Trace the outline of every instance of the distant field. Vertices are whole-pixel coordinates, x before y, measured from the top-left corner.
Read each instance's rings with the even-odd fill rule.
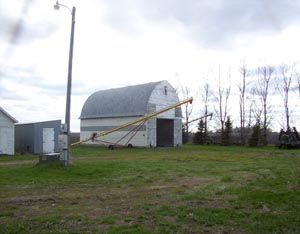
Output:
[[[280,150],[274,147],[259,148],[208,146],[199,146],[189,145],[180,148],[124,149],[109,150],[105,148],[79,146],[72,148],[71,167],[65,168],[58,164],[37,165],[38,156],[0,156],[0,233],[116,233],[300,233],[300,150]]]

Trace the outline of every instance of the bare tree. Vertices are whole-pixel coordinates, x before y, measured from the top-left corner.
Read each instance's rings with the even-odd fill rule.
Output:
[[[268,103],[269,90],[273,76],[274,72],[274,68],[271,66],[266,66],[258,68],[258,80],[256,88],[255,88],[260,100],[262,108],[261,113],[262,111],[262,119],[261,123],[262,131],[262,143],[263,145],[267,145],[267,129],[271,121],[270,110],[269,101]]]
[[[296,73],[297,81],[297,85],[296,88],[298,93],[299,99],[300,97],[300,75],[297,71]]]
[[[245,63],[244,61],[240,68],[241,79],[241,83],[239,85],[238,83],[239,96],[239,100],[240,118],[240,136],[241,144],[244,145],[246,144],[246,134],[245,128],[246,116],[246,112],[245,108],[246,104],[246,91],[247,87],[246,78],[248,75],[248,71]]]
[[[249,110],[249,124],[247,130],[252,134],[249,134],[248,142],[249,146],[257,146],[262,143],[261,142],[261,133],[260,135],[261,129],[261,123],[263,108],[262,103],[258,94],[257,87],[252,87],[251,92],[252,95]]]
[[[207,140],[208,132],[207,118],[208,116],[208,105],[212,92],[209,84],[206,82],[203,87],[203,92],[201,92],[203,103],[204,101],[204,113],[205,117],[204,122],[204,136],[205,140]]]
[[[251,99],[248,111],[248,120],[247,129],[248,129],[250,128],[252,123],[253,116],[252,112],[253,114],[253,110],[255,107],[255,103],[256,103],[254,95],[253,94],[253,98]]]
[[[261,124],[263,109],[261,105],[261,101],[257,102],[257,100],[253,99],[252,102],[252,108],[251,110],[254,121],[254,125]]]
[[[190,117],[192,113],[194,105],[194,101],[192,104],[187,103],[183,104],[183,114],[184,122],[187,123],[183,125],[184,129],[183,130],[183,137],[184,137],[183,141],[184,143],[187,142],[189,133],[189,127],[188,123],[190,119]],[[190,87],[181,87],[180,90],[181,96],[182,94],[183,99],[187,99],[191,97],[191,92],[189,88]]]
[[[288,65],[284,64],[280,66],[280,68],[279,81],[277,85],[277,89],[279,90],[281,96],[282,96],[284,108],[286,129],[290,129],[290,118],[289,99],[291,89],[291,85],[293,80],[294,74],[294,66],[296,65]]]
[[[215,108],[215,110],[216,116],[220,124],[221,128],[221,132],[224,132],[225,123],[227,118],[228,112],[228,101],[230,94],[231,89],[230,82],[229,80],[229,84],[228,87],[224,88],[223,85],[222,83],[221,85],[221,72],[219,68],[218,86],[217,91],[214,95],[215,99],[215,100],[217,103],[217,108]],[[230,78],[230,74],[229,72],[229,76]]]

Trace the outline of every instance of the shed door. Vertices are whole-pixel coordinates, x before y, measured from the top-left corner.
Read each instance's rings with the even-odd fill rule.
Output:
[[[9,130],[9,128],[7,127],[0,127],[0,154],[9,154],[10,152],[9,145],[10,147],[9,140],[11,137]]]
[[[55,148],[54,139],[54,128],[43,128],[43,153],[50,153],[54,152],[54,146]]]
[[[174,120],[172,119],[157,119],[157,137],[156,135],[157,141],[157,146],[160,147],[167,147],[174,146]]]

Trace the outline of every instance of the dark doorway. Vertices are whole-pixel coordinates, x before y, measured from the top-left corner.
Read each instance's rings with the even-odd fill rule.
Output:
[[[174,120],[172,119],[157,119],[157,133],[156,131],[157,144],[155,144],[159,147],[173,147],[174,145]]]

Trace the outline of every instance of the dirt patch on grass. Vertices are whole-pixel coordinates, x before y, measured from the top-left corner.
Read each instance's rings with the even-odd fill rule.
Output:
[[[16,165],[30,164],[34,164],[38,163],[38,160],[34,159],[35,160],[23,160],[9,161],[1,162],[0,160],[0,166]]]
[[[52,186],[41,188],[33,194],[34,188],[26,187],[16,193],[14,197],[6,198],[2,198],[0,204],[0,209],[10,211],[10,217],[4,217],[0,218],[0,225],[13,220],[23,220],[41,233],[43,229],[50,227],[54,230],[58,230],[63,225],[66,230],[72,231],[76,230],[82,233],[88,230],[91,233],[106,232],[109,228],[123,227],[134,232],[135,228],[142,227],[146,230],[162,230],[155,233],[162,233],[166,232],[171,233],[177,232],[182,233],[246,233],[241,230],[220,226],[215,226],[207,227],[204,225],[200,225],[191,220],[181,219],[176,212],[177,207],[189,207],[193,208],[202,207],[211,208],[209,207],[227,208],[230,204],[221,198],[217,199],[213,198],[208,200],[183,200],[181,195],[190,193],[193,189],[217,182],[216,178],[186,177],[177,177],[170,181],[157,181],[153,183],[136,186],[119,186],[88,184],[71,184],[67,186]]]
[[[181,187],[191,188],[192,187],[203,185],[215,182],[218,181],[214,178],[210,178],[196,177],[177,177],[171,182],[166,183],[162,184],[159,184],[148,187],[148,189],[153,190],[159,190]]]
[[[22,218],[22,219],[32,223],[32,218],[41,216],[52,217],[58,214],[63,217],[72,217],[73,221],[64,224],[69,224],[73,226],[83,226],[84,222],[82,220],[84,216],[86,221],[90,223],[91,227],[107,225],[108,224],[104,221],[110,217],[117,217],[116,220],[110,221],[115,225],[124,225],[130,223],[143,225],[151,229],[155,227],[159,221],[155,214],[154,210],[159,209],[163,206],[192,205],[181,201],[178,195],[186,192],[196,186],[204,185],[215,181],[209,178],[187,177],[181,177],[167,183],[162,181],[146,185],[125,187],[127,186],[109,186],[90,184],[84,184],[56,187],[51,186],[37,189],[39,189],[39,193],[34,192],[34,196],[31,192],[35,189],[26,187],[21,190],[17,191],[14,197],[1,198],[0,207],[3,210],[10,210],[14,214],[9,216],[9,220]],[[165,221],[171,225],[175,225],[177,221],[177,217],[171,214],[165,215],[166,219]],[[8,220],[1,218],[0,224]]]

